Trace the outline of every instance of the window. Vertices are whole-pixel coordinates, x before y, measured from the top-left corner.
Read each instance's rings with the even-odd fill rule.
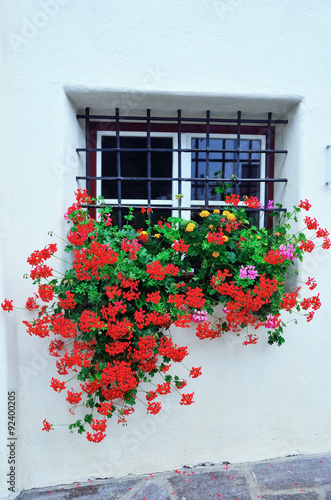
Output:
[[[176,117],[152,116],[150,110],[143,116],[121,116],[118,108],[112,116],[90,115],[88,107],[85,114],[76,116],[85,120],[86,147],[76,149],[86,154],[86,175],[76,178],[85,180],[88,191],[92,196],[104,196],[105,204],[114,206],[114,213],[120,225],[128,208],[152,207],[155,218],[167,217],[178,210],[177,194],[182,194],[181,217],[188,219],[194,218],[196,212],[203,208],[211,209],[224,203],[225,192],[239,194],[241,199],[245,196],[255,196],[261,201],[261,208],[252,212],[253,219],[262,220],[262,224],[268,225],[268,200],[273,198],[274,182],[286,182],[287,179],[274,177],[274,158],[276,154],[285,154],[286,150],[274,150],[275,125],[286,124],[287,120],[274,120],[270,112],[266,119],[243,119],[239,110],[235,118],[212,117],[208,110],[205,117],[184,117],[179,110]]]

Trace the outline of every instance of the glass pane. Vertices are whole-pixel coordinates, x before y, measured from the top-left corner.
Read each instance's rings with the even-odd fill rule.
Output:
[[[121,199],[147,199],[147,141],[146,137],[129,136],[120,136],[120,173],[121,177],[142,177],[146,179],[142,180],[126,180],[121,181]],[[151,177],[172,177],[172,138],[165,138],[151,137],[151,148],[163,149],[165,151],[151,151]],[[152,181],[151,188],[151,195],[152,199],[166,200],[172,200],[172,182],[171,181]],[[102,177],[117,177],[116,151],[102,151]],[[118,191],[117,180],[104,180],[102,183],[102,196],[108,199],[118,199]],[[104,136],[102,139],[102,148],[116,148],[116,136]],[[136,151],[129,151],[125,149],[136,149]]]
[[[217,151],[209,153],[209,178],[214,179],[219,179],[219,182],[208,186],[208,201],[224,200],[225,192],[230,193],[235,193],[235,188],[234,184],[225,186],[221,179],[229,179],[233,176],[244,178],[260,178],[261,158],[259,151],[261,147],[261,140],[240,139],[240,149],[248,152],[239,154],[239,161],[237,164],[237,153],[232,151],[222,153]],[[206,149],[206,139],[192,138],[191,147],[194,151],[191,156],[191,176],[194,178],[204,179],[206,175],[206,152],[198,151],[202,149]],[[210,138],[210,149],[221,149],[234,150],[237,146],[237,139]],[[254,182],[243,182],[239,184],[239,192],[242,198],[244,195],[260,197],[260,183]],[[206,183],[199,181],[191,181],[191,199],[201,201],[205,200],[205,195]],[[218,193],[220,187],[224,192]]]

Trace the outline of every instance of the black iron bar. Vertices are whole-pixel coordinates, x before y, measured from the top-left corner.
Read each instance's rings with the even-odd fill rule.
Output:
[[[210,110],[206,110],[206,148],[205,169],[204,183],[205,189],[205,206],[208,207],[209,203],[209,156],[210,152],[209,148],[210,144]]]
[[[182,131],[181,126],[181,111],[179,108],[177,111],[177,125],[178,157],[178,194],[182,194],[182,156],[181,139],[181,135]],[[179,212],[179,216],[181,216],[181,199],[179,199],[178,202]]]
[[[86,177],[87,175],[86,184],[86,188],[88,193],[90,193],[90,178],[89,180],[90,174],[90,148],[89,150],[90,142],[90,131],[89,124],[90,126],[89,115],[89,109],[88,106],[85,110],[86,114],[85,129],[85,140],[86,150],[85,148],[86,154]]]
[[[193,178],[175,177],[136,177],[130,176],[126,177],[110,176],[76,176],[77,181],[78,180],[88,179],[93,180],[110,180],[133,181],[144,181],[149,180],[154,182],[161,181],[184,181],[182,182],[197,181],[203,183],[203,178],[191,177]],[[242,182],[288,182],[288,178],[238,178],[236,181],[232,178],[222,178],[221,182],[227,182],[231,183]],[[209,184],[219,184],[221,179],[209,179]]]
[[[106,152],[116,152],[120,151],[131,152],[147,152],[149,148],[119,148],[76,148],[76,152],[86,152],[84,151],[95,152],[99,151]],[[206,148],[202,149],[196,149],[184,148],[180,149],[176,148],[151,148],[152,152],[200,152],[208,153]],[[226,149],[209,149],[208,152],[211,153],[223,152],[230,153],[237,153],[238,149]],[[252,151],[258,153],[279,153],[287,154],[288,150],[258,150]],[[240,153],[250,153],[252,150],[240,150]]]
[[[245,212],[253,212],[257,213],[262,212],[285,212],[288,210],[285,208],[272,208],[274,209],[262,208],[256,209],[247,207],[240,204],[237,208],[245,208]],[[177,214],[178,206],[160,205],[156,205],[152,207],[154,211],[162,210],[167,210],[171,211],[174,210]],[[205,205],[194,205],[187,207],[182,207],[182,211],[196,211],[206,209]],[[121,207],[123,209],[127,208],[140,209],[142,208],[141,204],[131,204],[123,203]],[[224,201],[220,201],[218,205],[215,204],[215,208],[220,207],[225,207],[227,206]],[[101,205],[102,207],[107,206],[114,207],[114,205],[110,203],[102,203]],[[96,205],[82,205],[83,207],[87,207],[96,208]],[[209,210],[214,210],[214,205],[209,206]],[[119,207],[116,206],[115,209]]]
[[[237,178],[239,178],[241,173],[240,170],[240,151],[241,131],[241,111],[238,111],[237,120],[237,127],[236,148],[236,156],[235,177],[235,181],[236,179],[235,186],[235,194],[239,194],[240,183]]]
[[[151,174],[152,176],[151,169],[151,141],[150,120],[150,109],[147,109],[146,123],[147,125],[147,203],[148,209],[151,205]],[[150,214],[148,214],[149,220],[150,218]]]
[[[92,122],[94,120],[99,120],[116,121],[116,115],[90,115],[89,118]],[[162,116],[158,117],[154,116],[151,116],[151,122],[155,121],[162,122],[177,122],[177,117]],[[142,116],[135,116],[119,115],[119,120],[124,121],[146,121],[146,117]],[[269,120],[257,119],[242,119],[241,124],[263,124],[267,125]],[[235,118],[233,119],[211,118],[209,123],[230,123],[237,124],[237,119]],[[206,119],[197,117],[187,118],[182,117],[181,122],[206,123]],[[288,120],[275,119],[270,123],[275,124],[287,124]],[[75,116],[79,119],[86,119],[86,115],[82,114],[78,114]]]
[[[118,198],[118,202],[117,206],[118,210],[118,222],[120,229],[122,226],[122,210],[121,203],[122,199],[121,186],[122,179],[121,174],[121,167],[120,144],[120,127],[119,108],[116,108],[116,161],[117,175],[118,177],[117,182]]]
[[[268,122],[267,131],[266,144],[267,152],[265,158],[265,177],[267,178],[269,177],[270,163],[270,156],[271,134],[271,128],[272,114],[270,111],[268,114]],[[265,184],[264,203],[266,207],[268,203],[268,198],[269,184],[267,181]],[[267,219],[268,215],[266,212],[264,215],[264,224],[266,227],[267,223]]]

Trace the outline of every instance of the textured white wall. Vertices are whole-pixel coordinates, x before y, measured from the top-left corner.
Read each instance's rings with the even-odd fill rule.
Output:
[[[150,106],[154,112],[180,107],[187,112],[199,112],[209,108],[227,113],[241,109],[245,114],[257,115],[271,111],[291,122],[278,135],[279,146],[290,149],[286,161],[278,165],[279,175],[289,177],[289,185],[278,194],[289,206],[305,196],[309,198],[322,225],[330,226],[331,188],[325,186],[325,146],[330,143],[331,97],[329,56],[331,41],[329,25],[331,6],[330,1],[196,0],[168,1],[12,0],[1,5],[2,49],[1,173],[4,182],[2,187],[1,264],[4,294],[22,304],[31,291],[30,282],[21,279],[27,269],[26,258],[32,251],[48,243],[48,230],[64,236],[63,213],[71,202],[76,185],[75,177],[82,167],[74,149],[83,140],[74,114],[88,105],[95,111],[107,111],[115,106],[134,111]],[[49,381],[55,371],[46,351],[47,342],[28,336],[21,322],[27,314],[2,314],[1,363],[0,374],[10,390],[15,388],[18,400],[17,489],[85,480],[90,476],[103,477],[168,469],[205,461],[248,461],[292,454],[331,451],[330,419],[330,295],[328,272],[331,257],[321,252],[307,258],[303,266],[303,272],[317,277],[324,306],[308,326],[304,320],[286,330],[286,343],[282,348],[268,346],[264,338],[255,346],[244,347],[234,333],[211,342],[199,342],[189,330],[176,332],[178,343],[190,346],[189,366],[203,366],[203,375],[189,386],[195,393],[196,404],[183,409],[171,395],[166,413],[147,417],[142,409],[130,418],[127,429],[111,424],[109,436],[101,445],[94,445],[60,427],[50,434],[41,433],[41,422],[46,417],[55,422],[66,422],[67,402],[49,388]],[[7,419],[0,412],[1,436],[6,435]],[[7,462],[2,458],[0,473],[7,472]],[[6,394],[1,392],[1,408],[6,408]],[[3,482],[0,496],[6,497],[7,485]]]

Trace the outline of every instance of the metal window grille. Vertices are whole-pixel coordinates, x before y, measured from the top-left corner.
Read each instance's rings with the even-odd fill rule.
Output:
[[[146,182],[146,201],[148,207],[153,207],[152,192],[152,185],[166,181],[177,182],[178,193],[182,192],[183,183],[187,182],[191,183],[192,189],[200,190],[199,205],[181,206],[181,211],[188,211],[214,208],[212,204],[211,196],[212,188],[220,183],[220,179],[210,175],[210,166],[213,153],[223,154],[223,165],[225,154],[231,154],[234,166],[234,175],[228,178],[222,177],[221,182],[231,185],[233,194],[242,194],[242,186],[245,186],[246,194],[250,196],[250,186],[264,184],[264,199],[260,200],[263,206],[255,212],[264,213],[264,226],[268,224],[268,199],[275,183],[287,183],[287,178],[278,178],[273,175],[273,166],[275,154],[287,154],[286,150],[275,149],[273,140],[275,125],[282,125],[287,124],[287,120],[272,119],[272,113],[268,113],[266,119],[253,119],[243,118],[240,110],[235,118],[221,118],[211,116],[210,111],[206,111],[205,117],[184,117],[179,109],[176,116],[152,116],[149,108],[144,116],[129,116],[120,114],[120,110],[116,108],[114,115],[104,115],[90,114],[89,108],[85,108],[85,114],[78,114],[77,118],[85,121],[85,148],[77,148],[77,153],[85,153],[86,161],[86,176],[77,176],[77,180],[85,180],[87,190],[90,195],[95,196],[97,182],[104,182],[109,181],[116,183],[117,201],[115,205],[118,212],[118,223],[121,228],[123,214],[128,207],[123,196],[123,185],[127,182]],[[254,150],[254,154],[264,155],[265,173],[264,177],[242,177],[238,174],[242,171],[240,167],[244,154],[248,160],[248,166],[254,164],[252,157],[253,152],[250,144],[242,149],[244,134],[253,129],[260,130],[265,137],[265,146]],[[177,155],[177,176],[152,176],[152,153],[157,152],[170,152]],[[146,153],[146,172],[144,176],[124,175],[121,162],[123,153],[128,152],[142,152]],[[177,148],[158,148],[152,147],[152,138],[154,130],[166,130],[175,132],[177,139]],[[96,164],[96,155],[111,151],[115,156],[116,169],[113,175],[97,175]],[[121,134],[125,130],[139,130],[144,132],[146,140],[146,147],[142,148],[126,147],[121,146]],[[196,176],[183,176],[182,162],[184,154],[190,154],[193,162],[197,166],[199,162],[199,155],[203,153],[204,173],[203,178]],[[204,147],[182,147],[182,135],[186,130],[196,130],[203,131]],[[219,135],[219,130],[226,130],[231,132],[235,137],[232,148],[227,148],[223,140],[220,147],[213,146],[212,135],[216,131]],[[112,147],[97,147],[96,136],[96,130],[111,130],[115,138],[115,142]],[[177,210],[178,207],[170,203],[160,207],[165,211]],[[132,208],[141,208],[137,206]]]

